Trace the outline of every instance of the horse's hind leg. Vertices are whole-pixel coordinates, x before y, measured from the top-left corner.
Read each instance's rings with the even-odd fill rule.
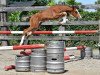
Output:
[[[30,35],[32,34],[32,30],[35,31],[39,28],[30,27],[26,29],[25,29],[23,33],[23,35],[21,39],[20,45],[22,45],[23,44],[25,40],[27,40]]]

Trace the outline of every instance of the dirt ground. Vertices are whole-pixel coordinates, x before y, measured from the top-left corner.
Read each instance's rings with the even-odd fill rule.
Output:
[[[76,61],[68,62],[65,63],[65,68],[66,72],[64,73],[58,75],[99,75],[100,75],[100,59],[96,59],[90,58],[92,59],[85,59]],[[0,75],[57,75],[59,74],[52,74],[45,72],[17,72],[14,70],[6,71],[4,70],[4,66],[9,65],[11,65],[15,63],[15,55],[19,53],[19,51],[15,51],[9,50],[11,51],[0,51]],[[94,51],[94,54],[97,54],[98,52],[99,51]],[[74,51],[73,53],[75,53]],[[78,54],[79,56],[79,53]]]

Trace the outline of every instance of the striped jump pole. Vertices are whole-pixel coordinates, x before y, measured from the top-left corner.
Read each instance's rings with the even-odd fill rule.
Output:
[[[44,48],[45,45],[43,44],[34,44],[32,45],[20,45],[16,46],[18,45],[12,46],[2,46],[1,45],[0,50],[16,50],[25,49],[29,49],[40,48]]]
[[[75,59],[75,56],[64,56],[64,60],[71,60]]]
[[[6,71],[10,70],[15,69],[15,65],[8,65],[10,66],[5,66],[4,69]]]
[[[82,49],[87,47],[85,46],[78,46],[76,47],[67,47],[63,50],[65,51],[70,50],[82,50]]]
[[[45,44],[33,44],[31,45],[21,45],[9,46],[2,46],[1,45],[0,50],[16,50],[25,49],[29,49],[40,48],[44,48],[45,46]],[[80,50],[86,47],[87,46],[79,46],[75,47],[67,47],[63,50],[65,51],[70,50]]]
[[[89,34],[98,33],[100,31],[96,30],[77,30],[73,31],[37,31],[31,33],[33,34]],[[23,31],[0,31],[0,34],[23,34]]]
[[[80,50],[80,51],[87,46],[78,46],[76,47],[67,47],[63,50],[65,51],[72,50]],[[33,52],[30,50],[27,51],[21,51],[20,54],[29,55]],[[29,46],[30,46],[30,45],[29,44]]]

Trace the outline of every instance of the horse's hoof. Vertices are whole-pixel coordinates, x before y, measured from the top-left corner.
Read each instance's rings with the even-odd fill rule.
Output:
[[[33,33],[31,31],[29,32],[27,32],[27,36],[29,36]]]
[[[67,15],[67,13],[65,12],[61,12],[65,15]]]

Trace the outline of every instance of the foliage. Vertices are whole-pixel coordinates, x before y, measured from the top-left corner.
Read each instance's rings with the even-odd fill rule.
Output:
[[[21,12],[13,12],[8,15],[9,17],[8,16],[9,21],[17,22],[20,21],[19,18],[19,16]]]
[[[64,1],[60,0],[59,2],[65,2],[65,4],[72,5],[80,5],[82,3],[78,2],[74,1],[76,0],[62,0]]]
[[[99,20],[100,18],[100,12],[91,12],[85,11],[81,13],[82,15],[82,19],[84,20],[88,20],[86,21],[91,20]]]
[[[35,6],[43,6],[47,5],[48,1],[49,0],[34,0],[36,1],[34,5]]]
[[[94,3],[96,4],[100,4],[100,0],[98,0]]]
[[[100,0],[98,0],[94,3],[96,4],[100,4]],[[96,10],[100,12],[100,9]]]
[[[51,6],[55,5],[55,1],[54,0],[50,0],[47,5],[47,6]]]

